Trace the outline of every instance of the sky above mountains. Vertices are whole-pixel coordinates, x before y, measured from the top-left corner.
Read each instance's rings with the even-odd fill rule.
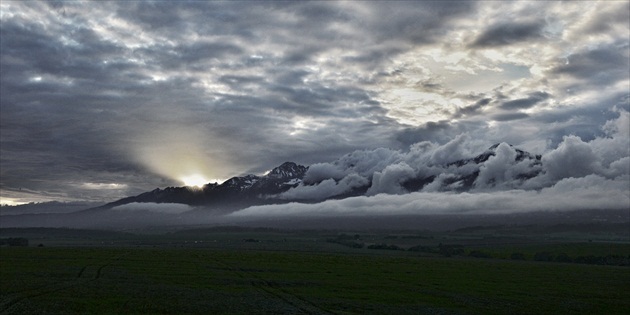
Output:
[[[390,155],[409,156],[421,147],[444,148],[442,158],[472,157],[495,143],[506,142],[535,154],[543,154],[550,165],[545,188],[576,177],[581,188],[617,180],[617,189],[627,184],[630,144],[627,126],[630,107],[630,3],[626,1],[410,1],[220,2],[118,1],[96,2],[68,1],[4,1],[0,3],[0,204],[50,200],[106,202],[160,187],[184,185],[184,178],[204,178],[212,182],[247,173],[261,174],[287,160],[307,164],[331,162],[354,150],[386,150]],[[566,163],[570,152],[582,157]]]

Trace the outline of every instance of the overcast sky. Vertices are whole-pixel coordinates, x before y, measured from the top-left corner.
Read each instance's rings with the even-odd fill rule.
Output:
[[[483,151],[494,143],[506,142],[535,154],[547,154],[549,162],[571,143],[588,143],[596,153],[603,138],[616,138],[616,160],[599,160],[602,177],[583,182],[595,183],[612,179],[613,161],[628,163],[628,129],[624,129],[630,107],[629,49],[630,1],[441,1],[257,2],[29,1],[0,1],[1,54],[0,121],[0,203],[84,200],[106,202],[159,187],[181,186],[183,177],[198,175],[212,182],[247,173],[261,174],[287,160],[307,165],[333,161],[354,150],[383,148],[403,154],[413,151],[415,142],[429,141],[439,147],[464,134],[471,154]]]

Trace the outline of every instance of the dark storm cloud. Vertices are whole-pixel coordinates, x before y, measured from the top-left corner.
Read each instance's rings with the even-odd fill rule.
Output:
[[[139,109],[152,97],[167,94],[159,87],[149,87],[140,81],[149,78],[137,72],[138,65],[127,60],[126,49],[103,39],[91,30],[81,26],[67,26],[61,36],[54,34],[50,28],[34,26],[27,21],[15,21],[2,19],[2,70],[1,86],[2,128],[2,166],[3,189],[9,190],[27,187],[44,192],[49,190],[55,197],[74,199],[87,199],[94,198],[77,192],[81,182],[98,181],[130,183],[130,191],[124,188],[117,192],[118,196],[139,190],[147,186],[171,184],[145,173],[142,167],[130,161],[125,149],[130,134],[137,132],[133,122],[150,112],[151,108]],[[174,79],[172,88],[182,87]],[[111,198],[104,195],[99,198]]]
[[[239,46],[231,43],[221,42],[205,42],[203,43],[197,43],[182,45],[174,49],[177,55],[177,63],[184,64],[196,63],[205,60],[210,60],[216,58],[222,58],[231,55],[240,55],[244,50]]]
[[[311,72],[303,69],[297,70],[290,70],[286,69],[288,70],[280,73],[275,76],[275,83],[280,85],[284,85],[303,84],[305,79],[311,74]]]
[[[311,23],[318,21],[322,24],[326,24],[338,21],[348,21],[352,19],[352,13],[342,10],[338,7],[332,6],[325,2],[311,2],[305,5],[297,5],[294,9],[297,15]],[[299,4],[299,1],[293,1],[293,5]],[[311,26],[316,26],[316,24],[312,24]],[[281,4],[279,5],[283,6],[286,4]]]
[[[427,141],[443,144],[449,142],[458,135],[478,129],[483,129],[488,124],[484,121],[466,120],[455,123],[444,120],[445,121],[429,122],[422,126],[411,128],[405,128],[398,132],[395,139],[404,147],[420,142]]]
[[[586,22],[580,31],[586,34],[593,35],[604,35],[616,31],[615,27],[618,25],[625,25],[627,28],[627,23],[630,19],[630,3],[623,1],[608,2],[608,5],[600,9],[598,15],[591,16]]]
[[[568,56],[565,63],[557,66],[552,70],[552,74],[567,75],[581,81],[586,81],[590,84],[597,86],[601,86],[613,84],[622,80],[627,80],[630,67],[630,49],[627,41],[622,43],[609,45],[587,50],[577,52]]]
[[[77,44],[69,45],[62,43],[62,39],[43,28],[29,27],[15,23],[6,23],[2,22],[2,52],[5,58],[12,58],[11,62],[3,62],[3,72],[10,71],[7,75],[15,74],[24,81],[26,75],[49,74],[59,77],[65,77],[79,79],[92,80],[96,76],[102,78],[116,76],[111,71],[100,66],[99,62],[105,58],[120,54],[122,49],[113,44],[96,40],[96,36],[91,30],[80,28],[67,30],[69,34]]]
[[[482,48],[503,46],[534,39],[541,38],[544,25],[537,21],[535,22],[512,22],[496,24],[491,26],[480,34],[469,46],[473,48]]]
[[[136,2],[132,2],[134,6],[133,10],[122,9],[121,11],[125,11],[132,12],[136,20],[139,21],[152,29],[156,29],[158,30],[178,28],[184,22],[180,15],[180,7],[174,3],[160,3],[152,2],[138,1]]]
[[[263,82],[264,78],[257,76],[248,76],[228,75],[224,75],[219,78],[218,81],[230,86],[233,88],[239,88],[245,85],[250,84],[258,84]]]
[[[498,121],[509,121],[523,119],[529,117],[529,115],[525,113],[518,112],[516,113],[502,113],[496,114],[492,116],[492,119]]]
[[[606,121],[614,119],[617,115],[616,111],[610,110],[615,108],[627,111],[630,110],[630,95],[627,91],[623,91],[616,94],[608,95],[604,98],[598,99],[594,102],[582,107],[567,107],[559,109],[543,111],[532,115],[532,121],[545,126],[544,130],[545,132],[544,137],[549,140],[552,146],[556,146],[562,141],[564,136],[569,135],[574,135],[578,136],[585,141],[590,141],[598,137],[604,136],[601,127]]]
[[[490,98],[484,98],[479,100],[473,104],[463,107],[457,109],[457,110],[453,116],[453,118],[458,118],[472,115],[476,114],[484,107],[489,104],[493,100]]]
[[[503,103],[499,106],[503,109],[510,110],[521,109],[525,109],[530,108],[539,103],[549,98],[551,95],[545,92],[534,92],[527,97],[509,101]]]
[[[476,1],[430,1],[426,2],[407,2],[397,6],[393,6],[386,2],[376,2],[374,9],[375,16],[380,20],[375,24],[383,40],[403,37],[415,44],[418,44],[435,41],[440,35],[443,35],[441,26],[449,21],[474,10],[476,6]]]
[[[382,110],[377,106],[378,102],[372,99],[364,90],[353,87],[345,87],[343,86],[331,87],[315,85],[294,87],[282,85],[268,86],[270,91],[274,93],[270,101],[276,109],[307,115],[322,117],[330,116],[341,117],[361,117],[372,114],[382,114]]]
[[[396,136],[396,140],[407,146],[417,142],[426,141],[432,141],[441,142],[446,139],[451,139],[451,130],[453,126],[447,121],[441,121],[439,122],[431,122],[427,123],[423,126],[415,128],[407,128],[403,130]]]

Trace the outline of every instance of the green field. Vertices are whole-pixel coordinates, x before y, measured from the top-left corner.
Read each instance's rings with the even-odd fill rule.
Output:
[[[401,250],[418,243],[431,247],[447,241],[464,239],[461,233],[442,234],[376,233],[351,234],[334,231],[210,230],[177,231],[143,234],[88,231],[23,229],[0,231],[2,236],[21,234],[30,238],[30,247],[0,247],[0,314],[319,314],[628,314],[630,310],[630,267],[491,258],[487,259],[470,257],[470,251],[482,248],[495,255],[517,250],[529,254],[541,250],[553,253],[563,251],[573,254],[625,254],[630,245],[586,242],[536,243],[527,242],[523,245],[490,245],[487,238],[475,243],[470,236],[462,254],[446,257],[440,254]],[[330,241],[348,238],[357,239],[367,246],[355,248]],[[367,244],[396,243],[399,250],[368,249]]]

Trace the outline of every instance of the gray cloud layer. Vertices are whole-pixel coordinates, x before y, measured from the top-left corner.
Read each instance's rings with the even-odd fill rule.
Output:
[[[341,200],[330,200],[315,204],[307,204],[291,203],[283,205],[272,205],[251,207],[234,213],[229,216],[238,217],[252,217],[269,216],[288,217],[381,215],[393,215],[456,214],[500,214],[542,211],[607,210],[624,210],[630,206],[630,197],[627,191],[629,180],[618,182],[605,179],[594,174],[584,178],[578,179],[573,178],[564,180],[553,186],[539,191],[511,190],[488,193],[464,193],[458,194],[430,192],[420,192],[403,195],[381,194],[369,197],[353,197]]]
[[[307,172],[307,177],[320,179],[319,184],[301,185],[283,194],[288,198],[295,198],[316,200],[342,193],[348,190],[347,182],[361,177],[363,185],[368,181],[358,173],[372,179],[371,196],[352,197],[340,200],[329,200],[314,204],[291,203],[282,205],[255,206],[230,214],[234,217],[310,217],[333,216],[450,214],[499,214],[541,211],[607,210],[630,210],[630,150],[627,146],[630,134],[630,113],[622,111],[617,119],[609,121],[602,127],[606,135],[587,142],[575,136],[567,136],[557,148],[543,155],[538,175],[529,179],[520,178],[519,174],[533,170],[530,160],[516,161],[516,150],[503,142],[496,149],[496,154],[480,165],[448,166],[436,164],[435,156],[442,154],[455,155],[466,150],[467,142],[455,140],[447,145],[436,147],[429,143],[419,144],[406,153],[392,151],[378,154],[378,158],[370,152],[358,152],[344,157],[331,164],[318,164]],[[479,171],[473,191],[462,193],[443,191],[443,181],[454,174],[469,173]],[[420,192],[405,193],[400,181],[423,173],[428,174],[433,172],[438,176]],[[379,161],[387,161],[392,164],[373,168]],[[341,178],[336,186],[334,180]],[[467,141],[469,137],[458,137]],[[320,180],[328,176],[332,178]]]
[[[553,204],[551,192],[577,185],[581,193],[590,186],[580,184],[605,182],[601,186],[604,190],[614,187],[617,193],[627,191],[616,199],[616,208],[628,206],[627,200],[630,174],[630,149],[628,145],[630,138],[630,113],[619,109],[617,118],[606,122],[602,128],[604,135],[587,142],[574,135],[566,136],[558,147],[542,155],[541,163],[533,158],[516,159],[519,154],[515,148],[505,143],[499,144],[494,150],[494,154],[482,163],[452,164],[472,157],[483,152],[476,141],[467,134],[462,134],[444,145],[426,141],[412,145],[407,151],[386,149],[363,150],[350,153],[331,163],[314,164],[307,172],[303,183],[280,195],[283,199],[319,200],[349,192],[354,188],[369,185],[366,195],[391,194],[405,194],[409,192],[404,186],[405,181],[415,178],[432,178],[422,190],[429,193],[454,190],[464,183],[455,179],[478,172],[472,188],[472,193],[483,193],[519,190],[528,191],[533,190],[549,192],[543,196],[549,200],[545,205]],[[588,195],[597,195],[600,191],[593,191]],[[533,196],[528,193],[522,196]]]
[[[354,150],[369,149],[375,155],[405,150],[415,143],[429,140],[438,148],[467,132],[477,151],[502,140],[539,154],[551,152],[560,144],[573,148],[571,133],[588,142],[604,135],[600,126],[615,116],[610,108],[629,109],[628,79],[628,3],[624,1],[602,3],[431,1],[409,2],[62,2],[12,1],[1,4],[0,40],[0,129],[1,197],[5,201],[82,200],[107,201],[158,187],[182,184],[181,177],[199,172],[209,179],[221,179],[247,172],[263,172],[287,160],[308,164],[332,160]],[[373,192],[399,192],[393,174],[404,176],[416,167],[403,159],[396,163],[365,165],[353,175],[338,174],[321,196],[354,187],[379,171]],[[588,170],[605,177],[614,161],[600,161],[601,165],[588,163]],[[434,158],[455,158],[437,152]]]

